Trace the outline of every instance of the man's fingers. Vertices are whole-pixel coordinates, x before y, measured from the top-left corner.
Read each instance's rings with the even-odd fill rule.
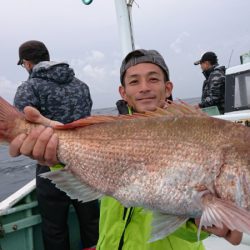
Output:
[[[51,166],[52,166],[59,163],[58,159],[57,158],[57,152],[58,140],[58,136],[55,134],[53,134],[47,145],[44,156],[46,163],[46,165]]]
[[[211,234],[214,234],[220,237],[225,237],[227,234],[229,230],[229,229],[224,226],[222,227],[224,228],[219,228],[214,226],[212,227],[206,227],[202,226],[201,230],[202,228],[202,230]],[[198,227],[199,227],[200,221],[202,219],[198,218],[195,218],[195,223],[197,226]]]
[[[43,126],[39,126],[31,130],[30,134],[27,136],[24,142],[21,146],[20,151],[21,154],[28,156],[32,156],[33,149],[36,143],[37,139],[44,130],[46,128]]]
[[[202,230],[212,234],[216,235],[220,237],[224,237],[225,238],[229,231],[229,229],[225,227],[221,228],[220,228],[213,226],[214,227],[210,227],[204,228],[202,226]]]
[[[206,228],[202,227],[202,230],[211,234],[213,234],[217,236],[222,237],[232,244],[235,245],[239,245],[242,239],[243,235],[244,234],[240,232],[235,230],[232,231],[225,226],[222,227],[224,228],[219,228],[214,226],[212,227],[208,227]],[[200,219],[196,217],[195,222],[197,226],[198,227],[200,223]]]
[[[10,144],[9,151],[10,156],[15,157],[19,156],[21,154],[20,150],[21,146],[25,140],[27,136],[26,134],[21,134],[19,135],[12,140]]]
[[[243,235],[244,234],[235,230],[233,231],[228,231],[230,232],[226,235],[225,239],[231,243],[231,244],[235,245],[239,245],[241,243]]]
[[[44,161],[44,157],[46,149],[46,147],[49,141],[53,134],[53,129],[51,128],[46,128],[38,135],[40,136],[35,138],[38,140],[36,140],[34,145],[33,146],[32,156],[37,160],[40,161]]]

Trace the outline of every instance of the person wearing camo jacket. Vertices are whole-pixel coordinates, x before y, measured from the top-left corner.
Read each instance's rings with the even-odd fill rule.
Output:
[[[23,111],[26,106],[32,106],[39,110],[44,116],[62,123],[69,123],[73,121],[91,115],[92,102],[88,86],[83,82],[76,78],[74,72],[67,63],[59,63],[50,61],[49,52],[44,43],[34,40],[23,43],[19,48],[19,60],[17,64],[22,66],[28,71],[29,75],[28,79],[19,86],[15,95],[14,104],[19,110]],[[44,246],[46,250],[70,250],[69,235],[67,221],[69,206],[72,202],[77,214],[80,228],[80,235],[83,249],[94,249],[98,239],[99,221],[99,205],[97,200],[85,203],[78,202],[77,200],[72,200],[63,192],[58,189],[49,181],[39,176],[40,174],[52,170],[48,167],[37,163],[36,174],[36,188],[38,204],[42,219],[42,230]]]
[[[225,88],[225,70],[226,70],[225,66],[219,66],[217,56],[214,52],[209,51],[203,54],[200,60],[194,62],[194,65],[200,65],[200,66],[205,77],[205,78],[202,89],[202,94],[201,101],[198,105],[199,108],[204,108],[213,106],[217,106],[218,109],[221,114],[225,113],[224,112],[224,108]]]

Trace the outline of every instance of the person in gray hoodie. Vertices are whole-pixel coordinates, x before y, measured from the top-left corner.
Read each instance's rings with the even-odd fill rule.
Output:
[[[214,52],[207,52],[202,55],[201,59],[195,62],[194,61],[194,65],[200,65],[200,66],[205,77],[205,79],[203,83],[202,92],[201,102],[198,104],[199,108],[204,108],[214,106],[216,106],[222,115],[224,112],[225,90],[225,70],[226,70],[225,66],[219,66],[217,56]]]
[[[41,114],[50,119],[63,123],[69,123],[75,120],[91,115],[92,102],[88,86],[83,82],[76,78],[74,72],[67,63],[59,63],[50,61],[49,52],[44,43],[34,40],[23,43],[19,48],[19,59],[17,64],[25,68],[29,74],[28,79],[19,86],[15,95],[14,104],[21,112],[27,106],[32,106],[39,110]],[[48,167],[37,163],[36,176],[36,186],[37,198],[42,220],[42,230],[44,246],[45,250],[69,250],[70,248],[67,221],[69,206],[72,203],[75,208],[78,217],[80,229],[80,233],[83,249],[90,249],[96,245],[98,238],[99,210],[98,201],[83,203],[71,199],[63,192],[58,189],[49,181],[39,176],[40,174],[52,170]]]

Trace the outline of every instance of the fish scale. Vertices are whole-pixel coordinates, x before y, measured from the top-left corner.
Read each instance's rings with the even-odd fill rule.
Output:
[[[122,201],[126,200],[127,206],[136,206],[136,203],[130,203],[131,200],[140,200],[141,204],[148,208],[157,208],[162,210],[166,203],[171,204],[168,199],[162,204],[155,199],[147,199],[148,197],[157,196],[157,193],[161,194],[159,197],[163,197],[156,179],[166,179],[166,176],[171,175],[170,181],[177,179],[174,183],[168,184],[167,193],[172,185],[176,188],[174,190],[179,190],[175,194],[171,193],[171,198],[180,196],[184,193],[183,187],[178,189],[176,183],[185,183],[189,184],[195,181],[195,178],[198,174],[200,179],[205,179],[205,174],[203,178],[200,178],[204,172],[204,168],[200,168],[200,172],[196,166],[200,166],[204,162],[210,162],[202,157],[196,157],[203,151],[200,146],[196,146],[196,152],[194,149],[195,145],[193,143],[191,152],[189,152],[191,144],[187,142],[183,143],[182,147],[175,147],[175,145],[169,148],[165,146],[165,142],[160,140],[157,137],[145,144],[145,137],[141,140],[137,139],[133,142],[134,148],[125,146],[129,144],[128,139],[121,141],[103,140],[103,133],[100,139],[93,139],[89,141],[85,137],[80,145],[82,145],[80,158],[78,163],[72,165],[77,165],[86,166],[88,172],[95,174],[92,178],[100,182],[97,188],[101,188],[102,184],[100,180],[104,180],[105,182],[109,182],[109,194],[113,194],[116,198]],[[154,158],[158,158],[158,168],[169,169],[163,177],[161,173],[154,179],[152,176],[145,178],[148,171],[157,170],[153,164],[157,160]],[[191,173],[188,175],[182,171],[178,172],[177,169],[184,167]],[[220,167],[221,162],[214,164],[215,160],[211,158],[211,165]],[[189,196],[182,196],[184,200],[191,198],[192,193],[188,191]],[[91,172],[89,166],[94,166],[98,171]],[[95,148],[99,148],[98,157],[98,162],[95,156],[96,155]],[[137,193],[139,190],[143,190],[143,197],[137,197],[141,192]],[[186,159],[185,164],[180,164],[180,158]],[[162,143],[162,145],[157,144],[157,149],[155,146],[155,140]],[[69,148],[61,154],[64,156],[69,152]],[[132,191],[128,188],[130,183],[133,183]],[[140,186],[136,185],[135,181],[144,184]],[[61,161],[68,163],[62,156]],[[209,154],[207,146],[205,156]],[[197,184],[205,185],[208,183],[202,182]],[[169,156],[167,162],[166,157],[160,157],[165,155]],[[156,154],[156,151],[162,150],[160,154]],[[151,202],[155,205],[153,207],[149,206]],[[217,173],[215,173],[212,178],[215,179]],[[176,177],[170,172],[177,173]],[[115,192],[118,188],[122,189],[118,192]],[[71,150],[74,149],[74,145],[71,145]],[[212,172],[212,167],[209,167],[210,172]],[[146,183],[147,178],[151,183]],[[157,192],[156,193],[150,191],[153,189]],[[190,161],[186,158],[190,155]],[[142,180],[136,180],[142,176]],[[195,210],[192,206],[189,210]],[[121,153],[116,154],[115,150]],[[85,162],[80,162],[82,158]],[[183,177],[188,177],[186,181]],[[74,152],[79,151],[75,148]],[[161,206],[155,206],[159,203]],[[177,207],[173,207],[172,209],[177,209]],[[76,155],[73,159],[77,159]],[[186,148],[189,150],[182,150]],[[88,145],[86,148],[84,145]],[[99,177],[97,174],[99,171]],[[106,174],[104,173],[106,169]]]

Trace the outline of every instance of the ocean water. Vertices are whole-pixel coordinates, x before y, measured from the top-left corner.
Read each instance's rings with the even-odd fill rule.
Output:
[[[16,157],[14,158],[9,156],[8,149],[8,145],[0,145],[0,202],[2,201],[10,195],[26,184],[30,181],[35,177],[36,161],[30,159],[30,158],[23,156]],[[98,114],[96,115],[105,114],[117,114],[117,110],[114,106],[110,108],[98,109],[92,111],[92,114]],[[183,100],[189,103],[193,104],[197,103],[199,99],[195,98],[191,98]]]
[[[33,179],[35,175],[35,166],[36,162],[27,157],[23,156],[16,157],[14,158],[9,156],[8,150],[8,146],[4,145],[0,145],[0,202],[11,194],[13,193]]]

